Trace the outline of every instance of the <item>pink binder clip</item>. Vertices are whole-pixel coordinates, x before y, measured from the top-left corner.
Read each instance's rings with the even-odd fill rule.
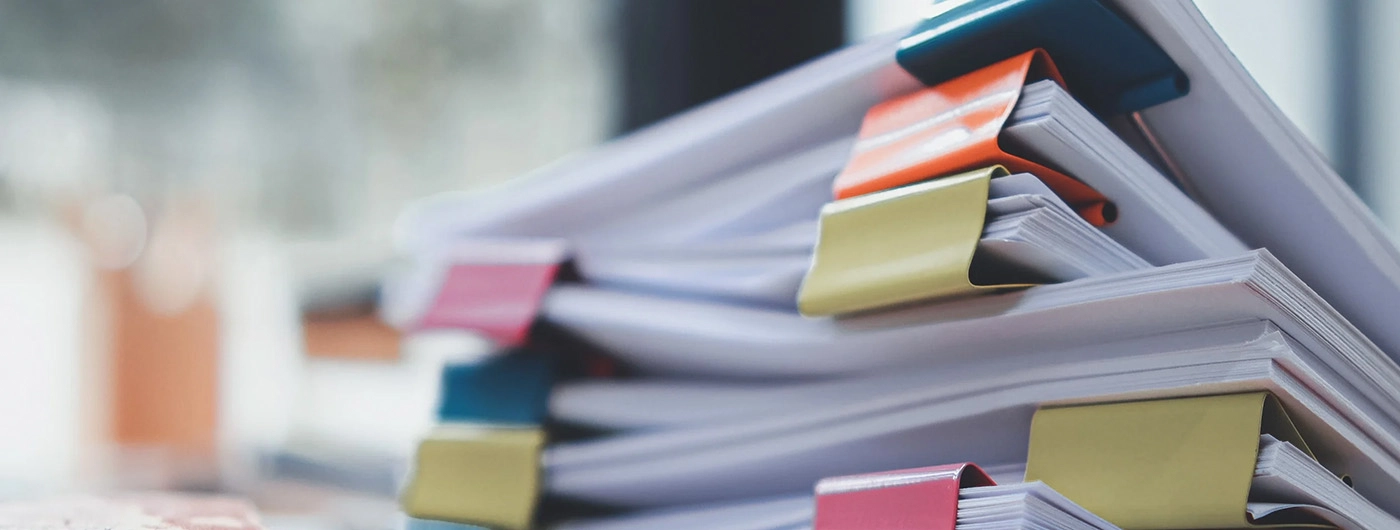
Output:
[[[557,240],[493,240],[464,242],[453,247],[444,259],[450,263],[436,296],[417,324],[419,329],[466,329],[480,333],[503,347],[517,346],[525,343],[542,301],[566,256],[566,244]]]
[[[816,510],[814,530],[952,530],[956,529],[959,493],[962,488],[995,485],[994,481],[974,463],[946,465],[821,479],[816,486]]]

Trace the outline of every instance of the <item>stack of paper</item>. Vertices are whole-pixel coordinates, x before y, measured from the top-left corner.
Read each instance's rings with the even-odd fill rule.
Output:
[[[1261,438],[1260,451],[1250,489],[1262,500],[1248,502],[1246,511],[1255,523],[1266,524],[1351,528],[1390,528],[1400,525],[1400,520],[1381,510],[1331,475],[1312,458],[1290,444],[1266,435]],[[573,530],[709,529],[782,530],[811,527],[814,510],[812,497],[803,495],[682,509],[656,510],[592,521],[561,524],[559,528]],[[957,514],[958,528],[1116,528],[1066,499],[1040,481],[1017,484],[968,488],[961,491]]]
[[[1280,525],[1358,529],[1400,527],[1400,331],[1388,318],[1400,311],[1400,253],[1353,194],[1255,85],[1188,0],[968,0],[949,2],[912,29],[853,46],[695,110],[491,191],[426,199],[403,217],[397,233],[416,266],[386,282],[385,318],[410,331],[449,328],[477,331],[500,346],[485,364],[454,368],[443,396],[443,427],[425,439],[403,503],[409,517],[503,528],[882,528],[888,514],[937,517],[960,528],[1209,528]],[[943,501],[918,503],[901,489],[940,475],[919,470],[963,462],[978,462],[1002,485],[931,480]]]

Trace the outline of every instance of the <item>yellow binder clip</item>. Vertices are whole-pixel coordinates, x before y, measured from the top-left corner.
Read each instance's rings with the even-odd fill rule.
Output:
[[[1262,433],[1288,443],[1317,459],[1278,399],[1266,392],[1252,393],[1043,408],[1033,416],[1025,480],[1041,480],[1071,500],[1120,527],[1147,530],[1287,527],[1292,528],[1331,528],[1330,523],[1299,521],[1285,510],[1255,520],[1246,513]]]
[[[964,296],[992,290],[1027,287],[1033,283],[999,282],[973,267],[974,255],[984,227],[991,179],[1009,174],[1001,165],[830,202],[821,211],[820,232],[812,263],[799,291],[797,308],[806,316],[825,316],[846,314],[929,299]]]
[[[531,527],[540,487],[540,455],[546,437],[541,428],[510,428],[447,424],[437,428],[419,445],[414,474],[401,497],[402,508],[411,517],[464,523],[511,530],[525,530]]]

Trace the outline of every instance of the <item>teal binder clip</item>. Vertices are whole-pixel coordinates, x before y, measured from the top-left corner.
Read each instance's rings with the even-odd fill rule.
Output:
[[[442,421],[482,423],[539,425],[546,419],[550,394],[557,375],[556,356],[538,352],[518,350],[498,355],[476,363],[448,365],[444,368],[438,414]]]
[[[935,14],[921,23],[901,43],[896,62],[929,87],[1035,48],[1048,51],[1075,97],[1102,117],[1141,110],[1185,95],[1190,87],[1186,75],[1160,47],[1135,26],[1096,0],[948,0],[934,4]]]
[[[405,530],[489,530],[484,527],[474,525],[444,521],[406,517],[402,528]]]

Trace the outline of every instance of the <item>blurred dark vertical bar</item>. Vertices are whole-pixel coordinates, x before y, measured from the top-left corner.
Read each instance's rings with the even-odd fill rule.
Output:
[[[1363,0],[1333,0],[1329,5],[1331,19],[1333,95],[1332,109],[1334,137],[1332,141],[1333,165],[1342,178],[1368,204],[1373,204],[1367,184],[1360,174],[1363,141],[1361,137],[1363,125],[1362,76],[1364,75],[1362,62]]]
[[[617,133],[628,132],[750,84],[842,46],[844,42],[845,0],[622,0],[618,15],[621,86]]]

